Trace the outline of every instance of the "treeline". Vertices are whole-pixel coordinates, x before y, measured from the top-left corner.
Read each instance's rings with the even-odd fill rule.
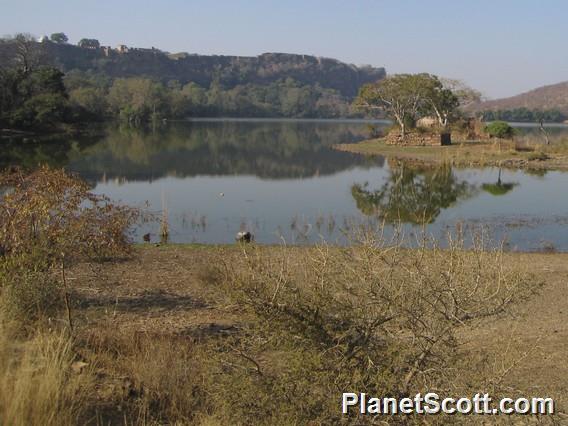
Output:
[[[266,86],[247,85],[226,89],[217,83],[205,88],[193,82],[182,86],[177,80],[164,84],[143,78],[121,78],[113,81],[105,77],[74,72],[65,77],[59,70],[49,67],[42,67],[26,72],[13,69],[0,73],[0,124],[5,127],[28,129],[53,127],[60,123],[70,123],[100,121],[116,119],[135,124],[160,119],[181,119],[189,117],[213,117],[217,116],[248,117],[328,118],[349,116],[351,112],[349,103],[335,91],[317,86],[302,85],[293,79],[281,80]]]
[[[290,78],[262,86],[249,84],[227,89],[214,81],[210,87],[203,87],[195,83],[183,84],[173,80],[166,84],[139,77],[111,79],[102,75],[73,71],[66,76],[54,67],[39,67],[27,70],[16,68],[0,70],[0,124],[4,127],[27,129],[42,129],[56,127],[60,124],[112,120],[117,119],[136,124],[153,120],[224,116],[237,117],[267,117],[316,118],[345,117],[352,114],[348,101],[334,90],[317,86],[303,85]]]
[[[117,117],[124,121],[136,123],[165,118],[178,119],[190,117],[213,117],[217,116],[244,117],[277,117],[302,118],[345,117],[351,114],[349,102],[335,90],[322,88],[318,85],[304,85],[291,78],[279,80],[267,85],[240,85],[233,88],[225,88],[216,80],[208,87],[203,87],[196,83],[182,84],[175,79],[165,84],[150,79],[137,77],[113,79],[97,74],[72,71],[65,79],[70,101],[75,107],[87,112],[95,119],[100,119]]]
[[[543,110],[529,109],[524,107],[507,110],[491,110],[482,112],[484,122],[485,121],[498,121],[521,122],[540,122],[541,120],[547,122],[555,122],[559,123],[568,119],[566,115],[559,111],[554,109],[550,110]]]
[[[49,121],[53,123],[77,120],[102,120],[119,117],[132,123],[164,118],[209,117],[221,116],[246,117],[333,118],[351,116],[350,103],[361,85],[385,78],[385,69],[366,66],[358,67],[332,59],[303,55],[268,53],[255,57],[193,55],[186,53],[170,54],[155,48],[146,49],[121,46],[114,48],[103,46],[95,39],[83,39],[73,46],[63,32],[37,39],[28,34],[19,34],[13,37],[0,38],[0,73],[18,73],[18,86],[39,68],[58,70],[65,74],[64,89],[57,92],[61,96],[58,103],[48,102],[50,109],[58,114]],[[16,112],[35,95],[14,89],[13,76],[1,79],[2,90],[10,100],[3,99],[3,124],[18,127],[42,127],[42,123],[33,119],[33,114],[27,114],[29,119],[21,120]]]

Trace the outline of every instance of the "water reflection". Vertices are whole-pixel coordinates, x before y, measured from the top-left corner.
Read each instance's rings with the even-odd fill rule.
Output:
[[[125,128],[110,129],[101,141],[87,149],[82,156],[70,162],[69,167],[85,176],[93,177],[102,176],[109,178],[123,177],[129,180],[151,180],[166,176],[186,177],[202,175],[252,175],[269,179],[300,178],[332,174],[356,165],[363,165],[370,160],[329,149],[333,144],[361,140],[368,136],[366,127],[360,124],[346,123],[304,122],[229,122],[194,122],[173,124],[156,130]],[[371,164],[381,165],[383,158],[377,158]]]
[[[80,174],[90,182],[95,192],[104,194],[116,201],[148,209],[159,218],[167,205],[170,242],[233,243],[237,231],[251,231],[259,243],[313,243],[324,239],[332,243],[347,243],[345,235],[359,224],[406,222],[404,229],[416,233],[415,224],[426,224],[426,231],[440,238],[457,224],[490,225],[495,241],[506,238],[512,250],[539,250],[542,241],[552,242],[560,250],[568,250],[568,198],[560,196],[568,185],[568,173],[485,168],[481,169],[453,169],[449,167],[432,167],[389,160],[386,164],[382,157],[371,159],[332,150],[333,144],[358,140],[369,137],[368,123],[331,121],[202,121],[185,123],[171,123],[156,128],[140,129],[109,127],[96,137],[51,138],[43,142],[3,139],[0,149],[0,166],[21,165],[31,168],[43,163],[67,168]],[[160,220],[143,224],[136,230],[135,239],[141,242],[147,233],[152,241],[160,241]],[[550,132],[553,137],[568,135],[568,126]],[[536,131],[528,129],[521,130],[529,136]]]
[[[384,184],[378,189],[370,189],[369,183],[354,184],[350,190],[358,208],[364,215],[375,216],[389,223],[398,222],[417,224],[428,224],[434,222],[442,210],[455,205],[458,201],[472,196],[475,192],[475,187],[455,175],[450,165],[436,166],[420,165],[402,161],[390,160],[389,164],[390,172]]]
[[[497,183],[484,183],[481,188],[492,195],[497,196],[502,196],[514,189],[514,187],[519,184],[515,182],[503,182],[501,178],[502,173],[502,169],[499,167],[498,178]]]

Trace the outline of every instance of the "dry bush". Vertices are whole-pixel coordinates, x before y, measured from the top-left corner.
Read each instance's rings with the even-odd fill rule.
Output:
[[[332,423],[340,422],[339,399],[343,391],[359,391],[374,395],[400,397],[428,390],[446,394],[455,388],[461,364],[457,333],[478,324],[481,319],[506,313],[514,303],[525,299],[535,291],[527,273],[505,266],[501,249],[487,250],[480,238],[473,239],[471,248],[466,249],[463,238],[449,240],[447,249],[442,250],[426,241],[412,251],[365,234],[359,243],[343,249],[320,246],[306,250],[301,259],[293,259],[285,248],[267,253],[264,248],[244,247],[242,265],[228,268],[225,290],[256,319],[243,334],[220,344],[218,368],[212,374],[211,392],[215,405],[226,419],[238,419],[241,424],[274,424],[315,422]],[[356,423],[372,422],[373,418],[357,418]]]
[[[92,376],[87,369],[78,374],[71,371],[71,365],[74,359],[69,339],[62,334],[50,333],[40,333],[28,341],[22,342],[16,340],[0,325],[0,424],[13,426],[44,425],[62,426],[78,424],[93,388]]]
[[[105,197],[91,193],[87,183],[63,171],[43,167],[31,173],[24,173],[18,170],[0,174],[0,185],[5,191],[0,202],[0,241],[4,252],[10,253],[26,251],[31,247],[39,245],[48,249],[54,257],[83,258],[88,259],[121,256],[129,252],[128,229],[138,217],[138,212],[134,209],[114,205]]]
[[[40,319],[53,317],[58,312],[62,305],[61,284],[51,271],[51,260],[41,250],[37,249],[25,254],[15,254],[0,260],[0,307],[5,316],[22,324],[30,324]]]
[[[64,172],[43,167],[27,174],[19,170],[12,170],[0,174],[0,187],[2,191],[0,201],[0,304],[5,313],[24,322],[32,322],[44,314],[52,314],[54,307],[62,306],[55,301],[64,299],[69,310],[68,294],[65,283],[65,269],[71,262],[99,260],[111,257],[122,257],[131,252],[127,233],[130,227],[138,218],[138,210],[112,204],[107,198],[91,193],[86,182]]]

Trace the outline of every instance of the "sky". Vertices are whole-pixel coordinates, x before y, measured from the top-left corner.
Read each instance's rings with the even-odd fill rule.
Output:
[[[384,66],[389,74],[427,72],[445,77],[461,79],[490,98],[510,96],[544,85],[568,80],[568,0],[270,0],[41,0],[0,0],[0,36],[24,32],[39,36],[64,31],[73,43],[84,37],[98,39],[104,45],[124,44],[139,47],[156,47],[169,52],[251,56],[267,52],[301,53],[334,58],[358,65]]]

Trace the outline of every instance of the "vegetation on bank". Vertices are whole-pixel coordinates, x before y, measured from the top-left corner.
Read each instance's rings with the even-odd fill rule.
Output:
[[[343,151],[372,156],[378,155],[393,158],[433,164],[442,164],[446,163],[458,167],[469,167],[486,166],[543,170],[568,170],[568,143],[564,140],[546,145],[541,141],[535,142],[526,141],[519,137],[519,140],[472,141],[455,143],[450,146],[400,146],[388,144],[382,139],[372,139],[352,144],[343,144],[335,145],[334,148]]]
[[[556,109],[544,110],[530,109],[522,107],[509,110],[489,110],[481,112],[481,118],[485,121],[528,122],[537,123],[541,121],[552,123],[561,123],[567,120],[568,116]]]
[[[0,216],[1,242],[0,273],[0,396],[0,421],[7,424],[245,424],[334,423],[372,424],[375,419],[353,413],[345,419],[339,411],[340,392],[355,389],[375,395],[400,397],[436,388],[440,393],[468,394],[483,388],[496,396],[508,392],[505,380],[524,355],[508,351],[494,364],[482,354],[467,357],[460,342],[463,334],[477,329],[481,320],[498,319],[540,288],[520,265],[508,262],[500,250],[486,250],[483,238],[473,238],[473,246],[466,250],[463,236],[450,240],[447,251],[427,240],[417,250],[402,249],[400,237],[388,241],[370,229],[353,234],[353,245],[343,248],[322,245],[306,248],[243,246],[197,249],[187,255],[167,248],[159,257],[152,249],[131,250],[125,232],[137,215],[130,209],[118,207],[90,193],[83,183],[60,172],[43,169],[30,175],[14,172],[2,175],[3,193],[0,208],[7,213]],[[440,424],[464,420],[454,417],[431,419]]]

